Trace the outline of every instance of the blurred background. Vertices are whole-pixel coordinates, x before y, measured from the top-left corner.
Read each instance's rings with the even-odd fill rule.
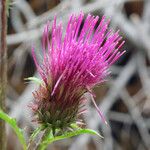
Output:
[[[100,18],[104,15],[111,19],[110,26],[115,30],[119,29],[126,42],[123,48],[127,51],[125,55],[121,57],[117,63],[111,67],[112,74],[108,77],[108,81],[100,85],[94,89],[96,94],[96,101],[108,121],[108,126],[102,123],[93,106],[90,101],[87,105],[88,112],[83,117],[84,121],[88,128],[94,129],[100,132],[104,137],[104,139],[100,139],[95,136],[87,135],[83,135],[72,138],[51,144],[49,147],[50,150],[150,150],[150,68],[150,0],[13,0],[9,11],[8,24],[8,34],[7,38],[8,50],[8,76],[7,107],[9,114],[17,119],[19,126],[23,128],[26,132],[27,140],[32,131],[36,128],[36,124],[32,122],[32,114],[27,105],[33,100],[32,92],[36,87],[36,85],[32,83],[25,83],[24,78],[32,76],[37,76],[36,69],[31,54],[31,47],[33,42],[40,57],[41,41],[41,37],[44,24],[49,20],[53,20],[55,14],[57,15],[57,19],[63,21],[63,25],[65,28],[68,17],[72,12],[78,13],[82,10],[86,15],[90,13],[94,15],[98,15]],[[8,134],[8,150],[14,150],[21,149],[16,137],[16,136],[11,129],[7,128]]]

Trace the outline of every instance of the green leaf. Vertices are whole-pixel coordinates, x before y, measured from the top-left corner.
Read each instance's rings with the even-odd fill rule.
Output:
[[[100,134],[93,130],[89,129],[84,129],[80,128],[74,131],[67,132],[62,135],[58,136],[52,136],[52,133],[50,133],[48,137],[47,135],[46,138],[42,141],[44,142],[41,142],[39,149],[40,150],[45,150],[47,146],[51,143],[56,141],[65,139],[75,136],[83,134],[90,134],[100,136],[98,137],[102,138],[104,137],[100,135]]]
[[[21,129],[17,126],[16,119],[12,118],[5,113],[0,109],[0,119],[1,119],[8,123],[13,129],[19,139],[19,140],[22,145],[24,150],[27,150],[27,147],[25,139],[23,133],[22,129]]]
[[[41,84],[40,85],[43,83],[42,80],[35,77],[30,77],[23,79],[25,80],[32,81],[37,84]]]

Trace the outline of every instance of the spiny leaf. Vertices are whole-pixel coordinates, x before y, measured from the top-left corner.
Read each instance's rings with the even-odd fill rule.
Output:
[[[18,137],[20,142],[22,145],[24,150],[27,150],[27,147],[25,139],[23,133],[22,129],[21,129],[17,126],[16,119],[12,118],[5,113],[0,109],[0,118],[4,120],[6,122],[11,126]]]
[[[52,136],[51,132],[48,137],[47,135],[47,138],[45,139],[44,140],[41,144],[39,150],[45,150],[46,147],[51,143],[56,141],[65,139],[75,136],[83,134],[90,134],[100,136],[98,137],[102,138],[104,137],[100,135],[100,134],[93,130],[89,129],[82,129],[80,128],[74,131],[68,132],[67,132],[62,135],[58,136]]]

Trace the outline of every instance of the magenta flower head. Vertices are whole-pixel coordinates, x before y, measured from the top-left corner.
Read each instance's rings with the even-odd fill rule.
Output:
[[[119,50],[124,43],[118,33],[118,31],[114,33],[112,30],[108,30],[108,25],[110,21],[103,17],[99,24],[98,22],[99,18],[98,16],[95,17],[89,14],[84,21],[84,15],[85,14],[81,13],[77,16],[75,15],[71,15],[66,28],[65,32],[63,32],[62,26],[61,22],[58,26],[56,23],[56,16],[52,25],[51,32],[50,29],[50,25],[48,22],[45,26],[42,38],[42,47],[43,59],[40,65],[38,62],[35,53],[34,49],[32,49],[32,53],[35,64],[43,82],[39,87],[33,94],[35,100],[32,106],[33,111],[37,117],[38,122],[44,124],[49,124],[53,130],[58,129],[66,129],[73,123],[77,123],[79,117],[85,110],[84,106],[86,101],[85,100],[84,93],[89,92],[91,93],[93,87],[98,84],[104,81],[106,77],[109,73],[109,68],[125,51],[120,52]],[[93,99],[93,101],[100,116],[104,119],[96,104]]]

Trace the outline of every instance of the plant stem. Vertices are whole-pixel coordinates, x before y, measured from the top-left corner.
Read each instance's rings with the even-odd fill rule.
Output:
[[[25,138],[23,132],[23,130],[17,126],[16,120],[13,118],[12,118],[5,113],[1,110],[0,111],[0,118],[10,125],[12,129],[13,129],[17,136],[19,140],[23,147],[23,150],[27,150],[27,147]]]
[[[34,131],[30,137],[29,140],[28,147],[27,148],[28,150],[33,149],[33,145],[37,146],[35,144],[35,140],[34,142],[35,139],[38,135],[44,128],[45,127],[41,125],[41,126],[34,130]]]
[[[51,131],[52,130],[48,128],[46,129],[45,130],[41,138],[41,139],[38,144],[36,148],[36,150],[45,150],[46,148],[46,147],[43,143],[47,138],[48,140],[48,137],[51,133],[52,135]]]
[[[6,0],[0,0],[0,107],[3,111],[7,111],[5,109],[5,102],[6,92],[7,76],[7,50],[6,41],[7,25],[7,20],[6,16],[7,18],[6,11]],[[0,120],[0,150],[5,150],[6,148],[6,136],[5,125],[4,121]]]

